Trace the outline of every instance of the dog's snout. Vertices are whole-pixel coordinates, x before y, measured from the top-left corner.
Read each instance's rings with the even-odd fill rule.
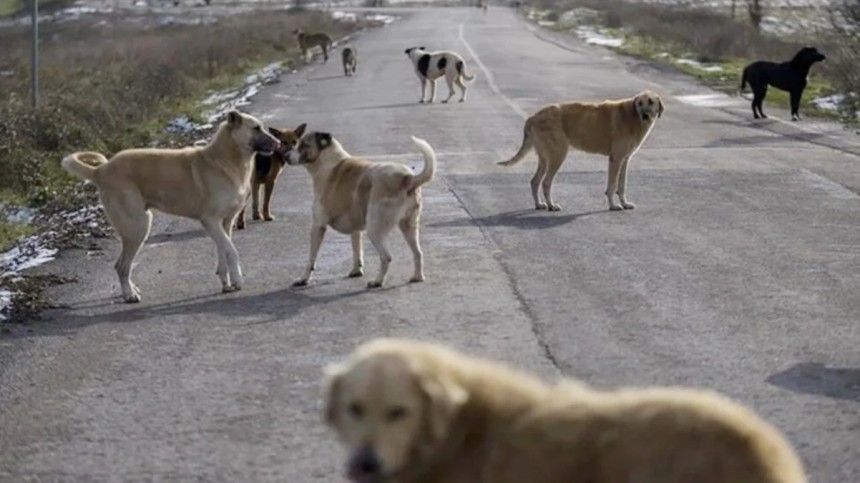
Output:
[[[642,120],[645,121],[649,121],[650,119],[650,115],[648,114],[643,114],[642,116]]]
[[[371,476],[380,474],[382,467],[381,463],[375,452],[369,445],[355,452],[351,460],[349,466],[349,471],[352,477]]]

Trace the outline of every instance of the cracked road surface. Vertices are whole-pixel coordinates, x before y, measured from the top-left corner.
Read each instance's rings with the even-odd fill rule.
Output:
[[[68,307],[49,311],[43,321],[0,338],[0,481],[233,481],[288,482],[341,481],[343,454],[320,421],[320,370],[366,339],[386,335],[435,339],[551,377],[569,374],[601,387],[623,384],[679,384],[714,388],[741,400],[781,427],[799,449],[814,482],[860,482],[860,196],[860,146],[837,130],[820,123],[752,122],[744,99],[716,96],[686,78],[528,25],[508,9],[446,9],[403,11],[403,20],[356,38],[360,63],[356,77],[344,78],[337,51],[328,65],[314,64],[260,93],[249,110],[273,125],[331,131],[351,153],[381,160],[400,160],[420,170],[421,157],[408,138],[411,133],[427,139],[439,153],[438,178],[426,187],[422,232],[427,282],[408,285],[412,265],[409,250],[397,232],[389,239],[394,259],[387,289],[368,292],[362,280],[345,279],[351,260],[350,237],[329,232],[322,249],[314,285],[302,290],[289,289],[308,257],[311,185],[303,168],[287,168],[276,194],[273,223],[253,222],[235,237],[247,277],[244,291],[219,295],[213,244],[193,222],[160,216],[135,273],[145,301],[137,306],[113,304],[119,292],[112,267],[119,244],[105,239],[102,253],[67,250],[48,270],[79,278],[50,294]],[[606,160],[572,152],[554,185],[560,213],[533,212],[528,183],[536,163],[534,155],[512,169],[494,165],[512,154],[520,144],[523,116],[549,101],[627,97],[648,86],[663,94],[667,111],[631,166],[629,193],[638,206],[634,212],[608,213],[604,195]],[[419,84],[402,50],[417,45],[460,51],[476,77],[466,104],[418,105]],[[367,271],[374,274],[379,260],[369,242],[366,246]]]

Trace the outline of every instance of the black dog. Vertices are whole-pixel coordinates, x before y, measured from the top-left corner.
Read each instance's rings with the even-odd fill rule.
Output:
[[[800,119],[799,110],[800,103],[803,92],[807,85],[807,80],[811,67],[814,63],[826,60],[826,56],[822,54],[814,47],[804,47],[790,61],[781,63],[766,61],[757,61],[746,66],[743,72],[740,89],[742,93],[748,82],[752,90],[754,97],[751,104],[755,119],[768,117],[762,112],[762,104],[765,98],[769,85],[790,93],[790,97],[792,120],[796,121]]]

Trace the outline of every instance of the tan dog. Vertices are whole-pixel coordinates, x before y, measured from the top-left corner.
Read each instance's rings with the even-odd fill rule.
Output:
[[[377,278],[367,284],[369,288],[382,287],[392,258],[385,245],[385,238],[395,225],[399,227],[411,249],[414,260],[414,274],[410,282],[424,281],[423,256],[419,242],[419,221],[422,205],[420,187],[433,179],[436,166],[436,156],[431,146],[425,140],[411,137],[424,156],[425,167],[417,176],[406,166],[396,163],[372,163],[364,159],[352,157],[329,133],[313,132],[304,135],[288,158],[289,165],[303,164],[313,179],[314,195],[310,255],[307,268],[302,278],[295,282],[294,287],[307,285],[315,268],[315,262],[328,225],[339,232],[352,235],[353,267],[349,277],[359,277],[363,275],[362,231],[366,230],[371,241],[379,253],[381,265]]]
[[[531,189],[536,209],[560,210],[560,206],[553,202],[551,194],[553,180],[566,157],[570,147],[589,153],[609,156],[606,196],[611,210],[635,209],[635,205],[626,199],[627,173],[630,161],[650,133],[656,121],[664,111],[663,101],[656,93],[644,91],[632,98],[598,103],[575,102],[546,105],[526,120],[522,145],[517,153],[509,160],[497,164],[510,166],[520,162],[532,148],[536,150],[539,160],[537,169],[531,181]],[[541,201],[539,191],[542,186],[545,203]],[[613,200],[617,193],[620,205]]]
[[[320,47],[324,56],[324,62],[328,62],[328,52],[333,42],[331,38],[326,33],[304,33],[301,29],[297,29],[292,32],[296,35],[302,54],[303,60],[308,61],[308,53],[310,49],[316,46]]]
[[[271,136],[257,118],[232,110],[206,146],[181,149],[131,149],[119,152],[109,162],[103,155],[93,152],[77,152],[62,159],[62,165],[68,172],[97,185],[107,219],[122,240],[122,252],[115,266],[125,302],[140,302],[140,291],[131,280],[134,259],[150,233],[152,217],[151,209],[178,216],[199,220],[216,245],[218,257],[217,272],[224,292],[240,291],[243,281],[238,253],[231,239],[233,222],[247,199],[255,152],[270,154],[278,147],[278,140]]]
[[[274,221],[274,217],[271,214],[271,202],[276,183],[286,163],[286,158],[304,132],[307,124],[301,124],[294,131],[269,127],[269,131],[280,143],[278,148],[270,155],[259,153],[255,154],[254,167],[254,172],[251,183],[252,210],[252,220]],[[236,221],[236,229],[241,230],[245,228],[245,208],[243,207]],[[259,195],[262,186],[264,193],[262,215],[260,211]]]
[[[795,452],[778,430],[750,411],[713,392],[678,388],[625,389],[601,392],[570,380],[553,386],[503,366],[470,357],[431,343],[382,338],[360,346],[346,363],[327,368],[324,418],[349,450],[348,473],[353,482],[364,483],[806,483],[805,472]]]

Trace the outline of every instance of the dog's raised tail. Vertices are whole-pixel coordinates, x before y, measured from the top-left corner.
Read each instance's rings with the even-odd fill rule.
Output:
[[[61,162],[61,166],[68,172],[82,179],[89,181],[94,181],[98,168],[108,162],[107,158],[102,154],[95,152],[76,152],[65,157]]]
[[[458,61],[456,65],[456,68],[458,72],[465,80],[470,82],[474,80],[475,79],[475,75],[471,75],[467,73],[465,69],[465,65],[463,61]]]
[[[523,141],[517,153],[513,157],[506,161],[498,162],[497,165],[507,166],[511,166],[521,161],[534,146],[530,127],[530,120],[527,120],[523,129]]]
[[[424,169],[417,175],[413,178],[410,186],[409,191],[413,190],[429,182],[434,178],[436,167],[436,155],[433,149],[428,142],[423,139],[411,136],[412,140],[421,151],[424,157]]]

